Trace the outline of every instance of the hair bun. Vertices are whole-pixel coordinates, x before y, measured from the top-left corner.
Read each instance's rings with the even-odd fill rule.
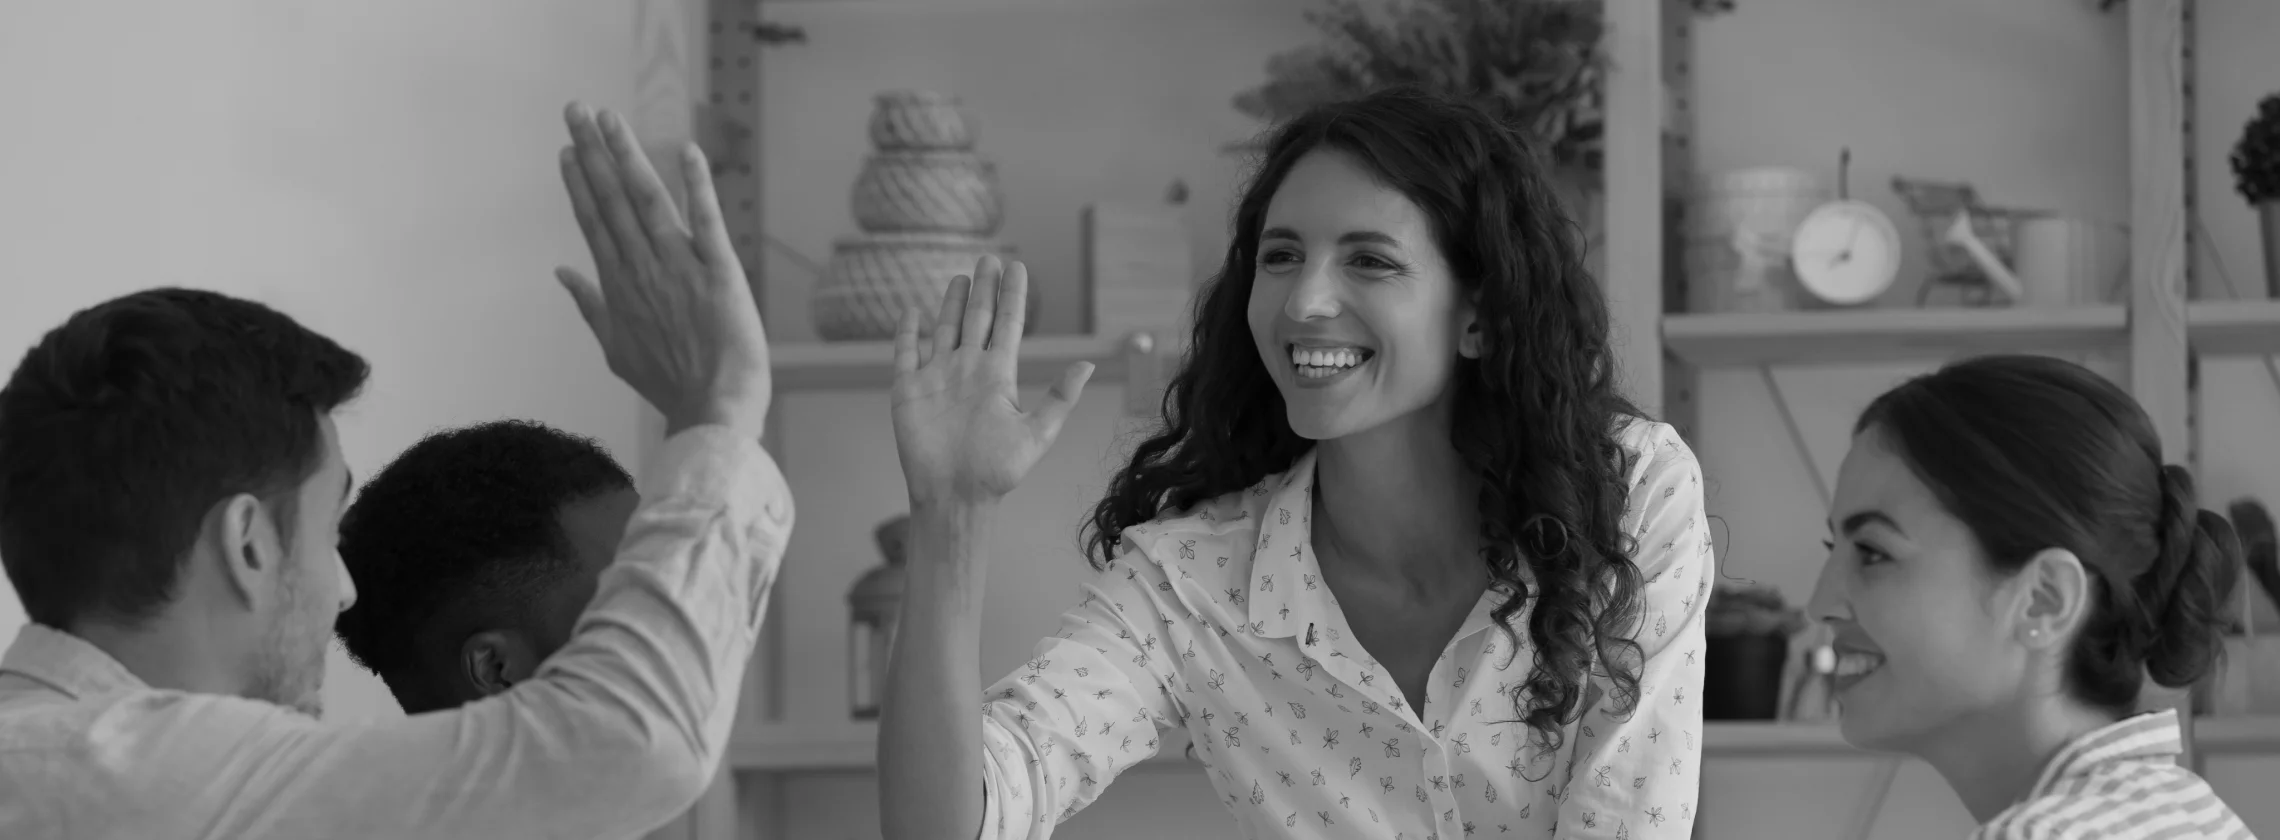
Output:
[[[2193,477],[2185,467],[2166,464],[2161,470],[2161,509],[2155,525],[2158,550],[2154,563],[2131,583],[2147,620],[2144,659],[2149,676],[2160,685],[2176,689],[2192,684],[2212,669],[2221,649],[2221,636],[2226,620],[2222,607],[2239,574],[2242,550],[2232,527],[2222,516],[2199,508]]]

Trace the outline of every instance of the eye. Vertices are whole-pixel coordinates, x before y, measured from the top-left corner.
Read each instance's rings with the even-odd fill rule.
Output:
[[[1349,260],[1349,264],[1366,271],[1385,272],[1401,270],[1402,266],[1377,255],[1365,252],[1357,253]]]
[[[1258,259],[1259,265],[1285,265],[1301,261],[1301,257],[1293,249],[1283,248],[1277,248],[1263,252]]]
[[[1854,552],[1860,565],[1865,566],[1879,565],[1891,561],[1890,556],[1878,549],[1866,543],[1856,541],[1853,545]]]

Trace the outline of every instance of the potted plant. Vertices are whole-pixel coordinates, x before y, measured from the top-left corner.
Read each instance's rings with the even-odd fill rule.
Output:
[[[1779,716],[1784,671],[1792,637],[1808,624],[1802,611],[1786,605],[1780,593],[1771,587],[1747,582],[1721,583],[1713,589],[1706,611],[1706,639],[1703,707],[1705,719],[1740,720],[1772,720]]]
[[[2268,297],[2280,298],[2280,92],[2266,96],[2260,103],[2253,118],[2248,122],[2230,157],[2238,192],[2258,210],[2265,267],[2266,288]]]
[[[1320,103],[1358,96],[1383,87],[1410,84],[1479,102],[1509,121],[1535,132],[1557,168],[1595,172],[1599,167],[1603,128],[1599,84],[1607,60],[1602,47],[1604,3],[1585,0],[1389,0],[1365,4],[1352,0],[1325,0],[1324,7],[1307,13],[1307,20],[1327,36],[1325,41],[1272,56],[1267,63],[1268,81],[1235,97],[1236,110],[1269,123],[1280,123]],[[1733,0],[1692,0],[1697,13],[1732,11]]]

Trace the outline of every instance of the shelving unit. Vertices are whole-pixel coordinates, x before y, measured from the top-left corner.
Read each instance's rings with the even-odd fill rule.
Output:
[[[1992,352],[2110,353],[2127,355],[2129,388],[2153,415],[2170,458],[2194,462],[2190,364],[2193,356],[2280,354],[2280,302],[2186,302],[2184,253],[2191,200],[2187,173],[2189,0],[2130,1],[2132,266],[2131,299],[2123,305],[2052,309],[1814,311],[1764,314],[1666,314],[1665,299],[1684,300],[1672,287],[1671,205],[1691,181],[1690,32],[1693,16],[1688,0],[1606,0],[1610,65],[1604,80],[1606,273],[1625,384],[1643,409],[1692,430],[1694,373],[1702,369],[1925,360]],[[782,810],[783,781],[801,774],[862,773],[872,769],[877,729],[869,723],[783,720],[779,611],[771,615],[731,754],[730,821]],[[774,350],[776,386],[783,392],[878,391],[891,381],[892,348],[885,342],[779,345]],[[1094,381],[1160,387],[1162,352],[1137,351],[1128,336],[1047,336],[1026,340],[1020,367],[1025,384],[1044,384],[1076,360],[1094,363]],[[748,0],[643,0],[658,21],[679,13],[695,33],[714,26],[711,97],[715,105],[757,111],[753,48],[718,30],[752,18]],[[1831,724],[1717,722],[1704,727],[1703,750],[1712,757],[1859,757]],[[2189,722],[2188,735],[2197,756],[2280,752],[2280,718],[2204,718]],[[735,225],[757,228],[761,173],[753,169],[722,180],[721,191]],[[665,120],[688,101],[688,87],[645,83],[640,96]],[[1174,731],[1145,767],[1185,771],[1185,734]],[[645,65],[680,61],[676,40],[644,35]],[[715,814],[694,822],[686,837],[734,837]],[[759,265],[757,243],[739,240],[747,265]]]

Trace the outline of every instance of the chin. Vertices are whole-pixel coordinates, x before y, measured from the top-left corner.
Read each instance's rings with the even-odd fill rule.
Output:
[[[1366,424],[1356,422],[1347,412],[1307,407],[1286,398],[1286,419],[1294,434],[1305,439],[1318,442],[1345,437],[1367,428]]]

